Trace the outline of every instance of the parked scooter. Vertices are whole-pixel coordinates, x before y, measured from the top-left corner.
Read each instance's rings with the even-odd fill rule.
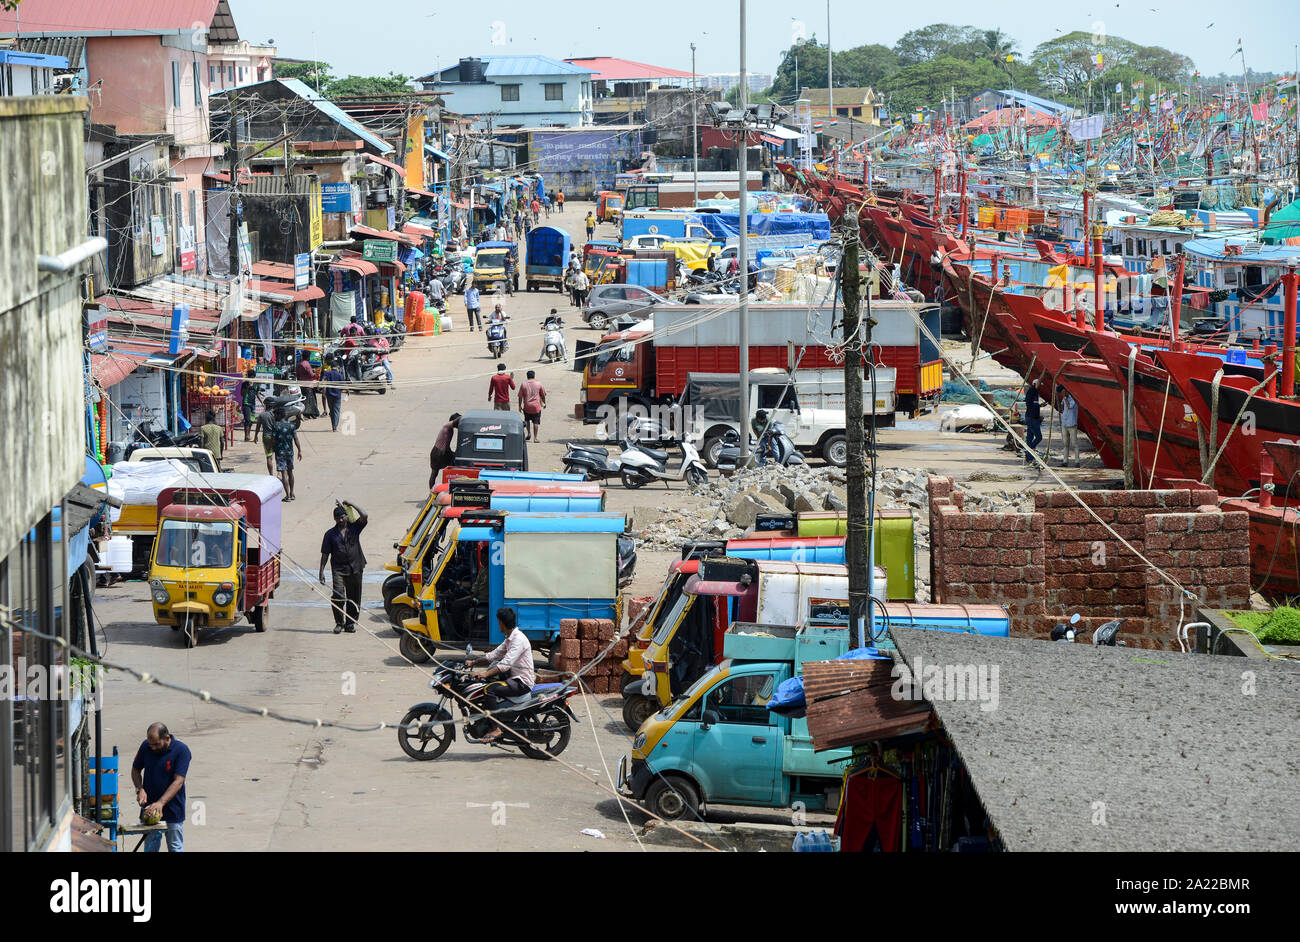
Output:
[[[482,743],[485,735],[502,723],[507,731],[493,745],[517,747],[529,758],[544,759],[562,754],[570,739],[572,723],[579,722],[566,701],[578,692],[576,688],[557,683],[535,685],[527,695],[500,700],[487,695],[485,680],[467,669],[443,663],[439,665],[430,682],[430,687],[441,694],[437,701],[417,704],[408,710],[398,731],[399,745],[408,756],[418,760],[432,760],[442,755],[455,738],[456,724],[453,714],[453,704],[459,704],[463,734],[467,742]]]
[[[763,455],[766,462],[783,467],[805,464],[805,460],[781,425],[775,422],[766,429],[761,442],[750,436],[750,450],[753,462],[758,465]],[[719,472],[725,474],[733,473],[739,464],[740,452],[740,435],[735,429],[728,429],[721,437],[722,446],[718,452],[716,467]]]
[[[508,348],[507,330],[505,321],[509,319],[508,315],[501,319],[494,318],[490,320],[486,329],[486,335],[489,353],[494,358],[500,358]]]
[[[305,410],[305,399],[298,385],[284,386],[278,395],[269,395],[264,397],[262,401],[265,409],[274,413],[278,413],[297,427],[301,425]]]
[[[568,443],[566,453],[562,459],[565,472],[585,474],[588,480],[603,480],[620,476],[622,468],[621,458],[610,456],[609,449],[602,447]]]
[[[1123,640],[1118,640],[1118,634],[1121,628],[1123,620],[1119,619],[1105,622],[1094,631],[1092,642],[1094,646],[1127,646]],[[1051,640],[1072,643],[1083,630],[1080,626],[1082,619],[1078,613],[1074,613],[1067,623],[1058,624],[1051,630]]]
[[[657,480],[665,482],[682,481],[693,487],[703,486],[708,480],[708,474],[704,464],[697,451],[689,442],[680,441],[675,443],[681,454],[680,462],[673,468],[668,465],[669,452],[640,445],[630,445],[624,442],[624,451],[620,458],[621,463],[620,478],[626,488],[635,489]]]
[[[381,394],[386,393],[388,386],[388,373],[375,350],[365,348],[349,351],[343,366],[344,375],[351,383],[360,389],[376,390]]]

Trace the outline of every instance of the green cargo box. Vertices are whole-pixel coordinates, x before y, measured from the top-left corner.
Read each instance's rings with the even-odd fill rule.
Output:
[[[875,540],[874,563],[886,569],[886,601],[915,601],[915,546],[914,521],[908,510],[880,510],[876,511],[877,524]],[[800,537],[843,536],[847,535],[847,518],[844,512],[826,511],[822,512],[806,512],[798,514],[796,535]]]

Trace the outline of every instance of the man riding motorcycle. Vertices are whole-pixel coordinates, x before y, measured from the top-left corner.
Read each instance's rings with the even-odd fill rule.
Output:
[[[552,331],[559,332],[558,342],[561,358],[566,363],[568,359],[567,350],[567,342],[563,333],[563,319],[558,315],[557,309],[552,308],[542,324],[543,338],[542,348],[538,358],[539,361],[545,359],[548,342],[548,334]]]
[[[497,702],[504,698],[521,696],[530,692],[535,684],[535,674],[532,649],[529,640],[517,626],[516,612],[508,607],[501,607],[497,613],[498,624],[506,639],[485,658],[475,659],[469,666],[490,666],[483,674],[485,679],[504,676],[505,679],[490,683],[485,688],[485,695]],[[485,741],[493,741],[503,734],[502,728],[497,726],[483,737]]]

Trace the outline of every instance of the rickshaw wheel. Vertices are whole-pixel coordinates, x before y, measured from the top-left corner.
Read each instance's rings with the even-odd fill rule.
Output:
[[[267,628],[269,613],[269,606],[264,604],[254,608],[249,614],[249,620],[253,627],[255,632],[264,632]]]
[[[190,618],[185,618],[181,625],[181,631],[184,639],[184,643],[187,648],[194,648],[197,644],[198,629],[194,620]]]
[[[392,603],[389,616],[395,628],[401,628],[405,620],[417,618],[418,612],[414,607],[404,603]]]
[[[409,632],[403,632],[399,641],[399,650],[401,654],[413,663],[420,664],[428,662],[431,658],[431,654],[424,646],[421,641],[417,639]]]
[[[645,721],[659,711],[661,707],[658,698],[654,698],[643,695],[628,696],[624,701],[622,712],[624,722],[631,731],[635,733]]]

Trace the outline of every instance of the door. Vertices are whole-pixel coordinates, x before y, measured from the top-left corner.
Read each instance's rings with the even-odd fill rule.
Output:
[[[626,303],[625,310],[639,319],[647,316],[654,303],[654,298],[649,291],[639,287],[627,286],[625,290]]]
[[[782,729],[778,724],[779,718],[770,714],[765,705],[774,693],[778,680],[776,671],[754,671],[730,675],[711,688],[696,704],[688,716],[693,716],[693,765],[707,801],[768,804],[776,801],[780,774]],[[704,713],[710,713],[717,722],[705,724]]]

